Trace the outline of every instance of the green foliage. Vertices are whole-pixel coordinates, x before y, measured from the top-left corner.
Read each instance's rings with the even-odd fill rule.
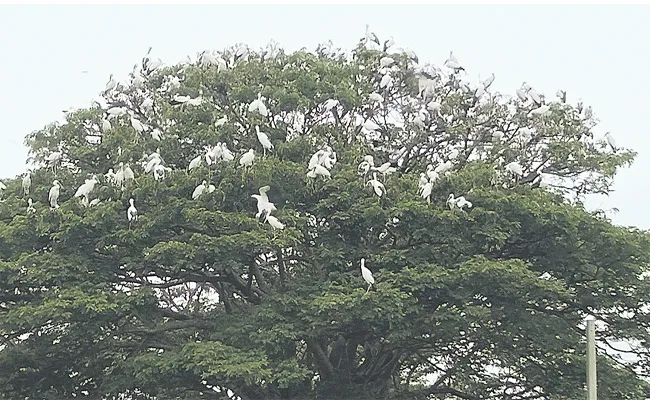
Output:
[[[528,399],[575,399],[584,396],[585,356],[581,320],[591,313],[605,324],[599,332],[599,397],[605,399],[640,399],[650,395],[650,386],[642,379],[650,373],[648,300],[650,287],[643,275],[650,261],[650,241],[646,232],[622,228],[570,201],[595,192],[607,193],[617,170],[633,161],[634,153],[623,148],[614,153],[592,138],[593,119],[571,105],[547,100],[549,115],[529,115],[535,105],[466,84],[460,74],[424,67],[435,79],[422,79],[407,54],[393,53],[394,67],[379,68],[380,59],[389,53],[359,46],[351,59],[336,53],[283,52],[273,48],[235,58],[235,48],[215,55],[229,61],[226,69],[205,54],[195,63],[161,68],[141,78],[104,94],[107,105],[69,113],[65,124],[53,124],[26,137],[35,166],[30,195],[23,195],[20,178],[7,180],[0,210],[0,397],[10,399],[66,399],[87,394],[89,398],[122,399],[271,398]],[[397,172],[379,177],[387,191],[379,198],[356,169],[366,153],[373,156],[376,167],[390,160]],[[337,153],[330,178],[306,177],[310,156],[327,144]],[[254,195],[265,184],[284,229],[275,229],[257,217]],[[428,202],[419,195],[418,176],[446,162],[452,167],[432,183]],[[206,166],[204,148],[224,142],[236,158]],[[139,164],[156,151],[169,171],[158,181]],[[86,200],[100,201],[89,207],[74,196],[76,189],[95,174],[99,181]],[[119,170],[122,162],[135,171],[135,180],[116,184],[103,174]],[[610,350],[630,340],[637,361],[620,361]],[[49,208],[48,193],[54,178],[63,183],[57,208]],[[358,263],[364,257],[377,282],[367,291]],[[450,192],[472,201],[472,208],[449,208],[447,201]],[[254,126],[267,133],[274,146],[264,157]],[[247,111],[259,93],[265,98],[268,115]],[[252,167],[241,167],[238,160],[250,148],[257,153]],[[193,191],[204,180],[215,189],[192,200]],[[511,161],[519,162],[525,174],[517,177],[504,169]],[[126,211],[132,197],[139,217],[129,223]],[[108,118],[108,107],[125,107],[129,114]],[[392,87],[380,88],[379,82],[387,72],[393,79]],[[369,118],[381,127],[374,133],[361,126]],[[52,166],[45,159],[58,150],[63,158]],[[178,95],[203,100],[197,104],[180,103]],[[203,163],[189,172],[188,163],[199,155]],[[146,124],[145,132],[135,131],[131,118]],[[368,101],[371,92],[382,94],[382,104]],[[329,112],[323,104],[331,98],[340,103]],[[425,108],[432,101],[440,102],[440,112]],[[32,198],[35,212],[27,210],[27,199]]]

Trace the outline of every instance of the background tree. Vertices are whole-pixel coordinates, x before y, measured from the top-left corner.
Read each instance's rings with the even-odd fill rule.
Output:
[[[149,51],[126,85],[110,79],[103,93],[104,103],[67,114],[65,124],[52,124],[26,138],[35,167],[27,195],[21,178],[7,180],[0,209],[0,384],[2,397],[66,399],[84,394],[93,398],[156,399],[232,398],[575,399],[584,395],[583,317],[593,314],[600,322],[599,390],[602,399],[639,399],[650,394],[645,378],[650,371],[648,301],[650,286],[643,278],[650,256],[647,233],[614,226],[601,214],[586,211],[579,201],[588,193],[607,193],[617,169],[632,162],[634,153],[593,137],[594,120],[589,108],[567,104],[565,92],[554,102],[525,84],[509,97],[491,90],[492,78],[471,84],[462,65],[451,54],[442,67],[419,65],[415,53],[398,50],[369,32],[350,56],[323,43],[314,54],[304,51],[287,54],[274,44],[256,53],[242,44],[221,52],[205,51],[192,63],[164,67]],[[368,293],[358,265],[363,256],[376,281]],[[266,184],[274,210],[262,201],[258,219],[255,195]],[[623,361],[611,350],[628,340],[634,360]],[[384,184],[385,192],[379,197],[368,183],[371,178]],[[48,195],[55,179],[62,184],[56,202]],[[452,193],[471,202],[471,206],[447,201]],[[251,165],[241,159],[251,148],[256,153]],[[131,198],[138,218],[126,218]]]

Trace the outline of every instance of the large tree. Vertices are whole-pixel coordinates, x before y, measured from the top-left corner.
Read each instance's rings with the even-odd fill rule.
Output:
[[[413,52],[399,50],[369,33],[350,55],[323,44],[314,52],[286,53],[273,44],[258,53],[241,45],[220,52],[204,51],[195,62],[164,67],[148,53],[125,85],[110,79],[101,101],[26,137],[34,166],[27,195],[21,177],[5,180],[0,213],[0,391],[6,399],[67,399],[73,397],[140,399],[224,398],[577,399],[584,395],[584,318],[590,314],[599,320],[599,387],[601,399],[641,399],[650,394],[644,379],[650,372],[648,282],[642,278],[650,260],[650,243],[646,232],[615,226],[602,214],[587,211],[580,202],[587,193],[607,193],[617,170],[631,162],[635,154],[593,135],[595,121],[590,109],[567,103],[566,93],[547,98],[526,84],[507,97],[491,89],[493,77],[475,84],[453,55],[439,68],[419,63]],[[369,288],[360,271],[362,257],[376,282]],[[252,197],[268,184],[268,201]],[[613,348],[630,349],[624,361]]]

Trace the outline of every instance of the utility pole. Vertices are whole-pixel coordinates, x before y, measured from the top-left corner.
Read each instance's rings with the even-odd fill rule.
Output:
[[[596,358],[595,333],[595,321],[592,317],[586,320],[587,351],[587,400],[597,400],[597,381]]]

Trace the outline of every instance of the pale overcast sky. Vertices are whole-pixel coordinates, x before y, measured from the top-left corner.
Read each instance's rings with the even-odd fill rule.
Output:
[[[205,49],[219,49],[237,42],[244,42],[255,48],[262,47],[272,38],[288,49],[315,48],[318,43],[332,38],[336,47],[351,49],[363,34],[367,22],[381,39],[393,36],[397,47],[407,47],[416,51],[421,61],[442,64],[451,49],[471,76],[496,74],[495,89],[511,94],[525,81],[547,96],[554,96],[557,89],[565,89],[572,104],[580,97],[602,122],[596,131],[598,137],[611,130],[619,146],[634,148],[639,154],[635,166],[620,173],[612,197],[590,201],[591,207],[618,208],[621,212],[611,215],[617,224],[650,228],[650,214],[643,205],[649,196],[650,166],[650,24],[650,6],[472,6],[468,5],[374,6],[253,5],[155,6],[34,6],[3,6],[0,11],[0,179],[24,173],[26,152],[22,142],[26,134],[60,118],[64,109],[86,107],[104,86],[111,72],[122,81],[151,45],[154,55],[169,65]]]

